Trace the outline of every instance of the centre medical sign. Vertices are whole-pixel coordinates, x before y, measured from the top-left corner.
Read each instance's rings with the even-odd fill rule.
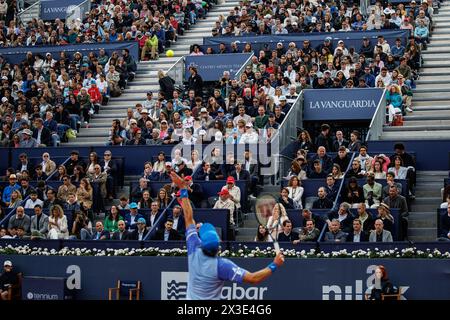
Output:
[[[360,89],[354,88],[352,89],[324,89],[304,90],[303,120],[307,121],[324,120],[371,120],[383,95],[383,89],[373,88],[366,88]]]

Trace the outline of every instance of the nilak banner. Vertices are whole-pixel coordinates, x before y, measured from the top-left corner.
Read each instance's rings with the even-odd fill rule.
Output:
[[[303,90],[304,96],[303,121],[329,120],[371,120],[383,95],[383,89],[373,88],[364,88],[360,89],[354,88],[352,89],[323,89]]]
[[[66,14],[69,9],[79,5],[84,1],[82,0],[41,0],[41,19],[45,21],[46,20],[54,20],[57,18],[63,20],[66,18]],[[84,17],[80,17],[81,19]]]
[[[190,75],[189,69],[192,65],[197,68],[198,74],[202,77],[203,81],[217,81],[221,79],[224,71],[229,71],[231,79],[233,79],[235,75],[253,54],[251,53],[245,53],[239,54],[235,53],[233,54],[218,54],[212,55],[190,56],[185,56],[185,79],[188,79]]]

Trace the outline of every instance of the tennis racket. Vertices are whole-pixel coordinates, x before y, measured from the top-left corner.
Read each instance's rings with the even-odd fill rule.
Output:
[[[281,210],[280,205],[274,197],[270,195],[263,195],[257,199],[255,206],[256,217],[259,223],[267,228],[269,233],[270,238],[272,239],[274,248],[277,254],[280,252],[280,248],[279,244],[277,240],[278,232],[281,228],[280,224]],[[271,234],[274,233],[275,237]],[[277,206],[279,208],[274,208]]]

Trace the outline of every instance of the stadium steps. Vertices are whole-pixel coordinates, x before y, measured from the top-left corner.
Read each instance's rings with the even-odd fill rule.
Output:
[[[403,126],[390,127],[385,126],[380,140],[418,140],[431,139],[435,140],[444,139],[450,139],[450,75],[448,71],[450,67],[450,5],[444,2],[435,18],[435,28],[427,49],[423,51],[423,57],[424,61],[413,97],[412,105],[413,113],[408,113],[404,118],[404,122]]]
[[[25,10],[23,11],[18,15],[23,24],[25,25],[34,18],[35,18],[39,20],[40,16],[40,10],[39,6],[35,6],[31,8],[30,7],[37,2],[41,1],[39,0],[26,0],[25,3]],[[8,5],[10,5],[9,3],[8,1]]]
[[[153,61],[142,61],[138,63],[138,69],[135,79],[129,83],[129,86],[120,97],[110,99],[108,105],[100,107],[100,114],[93,116],[88,128],[82,127],[77,138],[66,144],[70,145],[89,146],[104,145],[107,141],[112,120],[125,118],[127,108],[134,108],[135,104],[145,101],[147,91],[153,91],[155,99],[159,88],[157,73],[158,69],[166,72],[170,68],[184,55],[189,54],[190,46],[195,43],[201,44],[203,37],[210,36],[215,21],[218,20],[219,15],[227,16],[230,10],[240,3],[235,0],[225,0],[211,9],[205,19],[199,19],[196,24],[186,31],[184,35],[179,37],[177,42],[172,44],[169,49],[174,51],[174,57],[166,57],[165,54],[160,55],[159,60]]]
[[[440,205],[442,201],[441,194],[444,179],[448,177],[448,171],[418,171],[416,179],[416,189],[415,191],[416,199],[412,202],[410,214],[408,218],[409,222],[409,229],[408,233],[410,241],[435,241],[437,233],[436,231],[437,225],[436,210]]]

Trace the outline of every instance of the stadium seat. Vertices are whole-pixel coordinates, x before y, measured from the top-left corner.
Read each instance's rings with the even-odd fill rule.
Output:
[[[117,287],[113,288],[109,288],[108,293],[108,298],[109,300],[113,300],[113,294],[115,291],[115,300],[120,300],[121,297],[125,298],[128,297],[128,300],[134,300],[133,295],[135,296],[135,300],[140,300],[141,288],[141,282],[140,280],[134,281],[126,281],[118,280],[117,283]]]
[[[384,300],[401,300],[401,292],[399,289],[398,292],[394,294],[382,294],[381,296],[383,301]]]

